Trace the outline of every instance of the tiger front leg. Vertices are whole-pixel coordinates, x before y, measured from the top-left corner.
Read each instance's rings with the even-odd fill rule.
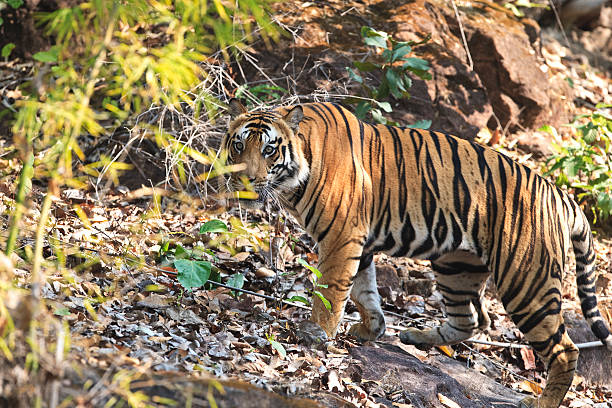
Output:
[[[351,298],[357,307],[361,317],[361,322],[351,326],[349,333],[362,341],[371,341],[379,338],[385,333],[385,322],[383,313],[381,307],[381,301],[377,287],[375,266],[371,255],[362,257],[362,258],[351,292]]]
[[[357,272],[362,251],[362,247],[354,243],[349,239],[346,245],[335,245],[337,248],[330,248],[326,245],[320,245],[320,259],[319,268],[322,274],[322,279],[317,283],[321,285],[318,289],[324,298],[328,300],[330,305],[330,311],[326,308],[322,300],[315,295],[312,310],[312,321],[320,326],[327,334],[331,338],[335,337],[339,324],[342,319],[346,303],[349,297],[355,276]]]

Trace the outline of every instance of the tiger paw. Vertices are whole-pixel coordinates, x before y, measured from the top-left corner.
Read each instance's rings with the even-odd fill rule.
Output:
[[[537,399],[532,397],[525,397],[527,398],[523,398],[518,404],[517,407],[520,408],[533,408],[538,406]]]
[[[371,331],[369,327],[362,323],[357,323],[352,325],[349,330],[349,334],[355,337],[362,342],[369,341],[373,341],[381,337],[384,332],[384,328],[381,333],[380,329],[378,333]]]
[[[423,330],[413,328],[409,328],[404,331],[400,332],[399,336],[402,343],[411,345],[420,346],[427,345],[430,343],[424,340]]]
[[[328,339],[326,332],[316,323],[309,320],[305,320],[300,322],[297,329],[295,333],[299,343],[305,345],[309,347],[316,347],[321,345],[325,343]]]

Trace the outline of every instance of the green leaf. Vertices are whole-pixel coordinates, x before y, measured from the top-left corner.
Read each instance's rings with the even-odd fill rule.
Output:
[[[313,291],[313,292],[323,303],[325,307],[328,311],[331,311],[331,305],[329,301],[330,300],[327,300],[321,292],[317,291]]]
[[[267,335],[267,339],[272,347],[276,350],[283,360],[284,359],[286,358],[286,351],[282,344],[274,340],[273,336],[271,336]]]
[[[539,128],[536,130],[548,133],[553,136],[553,137],[558,138],[558,134],[555,128],[549,125],[544,125]]]
[[[394,47],[391,57],[391,62],[394,62],[400,59],[412,51],[412,48],[408,45],[402,45],[398,47]]]
[[[381,111],[377,109],[374,109],[370,112],[373,118],[377,123],[386,124],[387,124],[387,119],[382,115]]]
[[[375,93],[375,95],[373,95],[374,99],[381,100],[382,100],[388,97],[389,93],[389,86],[388,81],[384,80],[383,80],[377,89]]]
[[[431,79],[431,75],[427,72],[430,68],[428,61],[420,58],[412,57],[404,60],[405,62],[402,67],[404,70],[408,70],[416,75],[422,79]]]
[[[308,306],[310,306],[310,302],[305,298],[301,296],[297,295],[287,299],[287,301],[292,302],[299,302],[304,304]]]
[[[308,269],[315,275],[317,279],[320,279],[322,276],[321,272],[316,268],[312,266],[311,266],[302,258],[298,258],[297,261],[299,264]]]
[[[6,4],[7,2],[13,9],[17,9],[18,8],[22,5],[23,5],[23,0],[6,0]]]
[[[240,289],[243,287],[244,283],[244,275],[240,273],[235,273],[228,278],[226,282],[227,285],[235,288]],[[236,296],[237,292],[233,291],[231,291],[232,295]]]
[[[34,59],[41,62],[52,63],[54,63],[58,61],[59,49],[54,47],[53,47],[48,51],[42,51],[35,54],[33,56]]]
[[[371,62],[366,61],[364,62],[354,61],[353,64],[356,68],[363,72],[371,72],[377,70],[381,68],[380,66]]]
[[[364,120],[367,114],[372,108],[370,101],[367,101],[361,100],[357,105],[355,109],[355,114],[358,118]]]
[[[392,108],[389,102],[383,101],[385,102],[380,102],[375,100],[374,102],[382,109],[386,112],[388,113],[392,112]]]
[[[0,52],[0,56],[4,58],[6,58],[10,55],[12,51],[15,47],[15,44],[13,43],[8,43],[3,46],[1,51]]]
[[[348,67],[346,68],[348,72],[349,78],[361,84],[363,84],[363,78],[352,70],[350,67]]]
[[[183,259],[188,258],[191,256],[191,252],[187,250],[179,244],[178,243],[176,247],[174,250],[174,255],[176,259]]]
[[[598,132],[596,128],[586,128],[588,129],[583,129],[583,138],[586,143],[591,144],[592,144],[597,140]]]
[[[431,127],[432,121],[430,120],[420,120],[412,124],[405,127],[411,128],[422,129],[429,129],[430,125]]]
[[[398,74],[393,70],[391,69],[386,71],[385,76],[389,86],[389,89],[394,98],[399,99],[403,97],[402,93],[405,89],[403,84]]]
[[[361,35],[365,44],[371,46],[382,48],[387,48],[387,40],[389,37],[387,33],[380,31],[375,30],[370,27],[364,26],[361,30]]]
[[[404,84],[406,89],[409,89],[412,85],[412,80],[409,76],[404,74],[402,77],[403,81]]]
[[[601,103],[597,103],[596,106],[597,109],[601,109],[612,108],[612,104],[608,103],[600,102]]]
[[[53,313],[58,316],[67,316],[71,314],[69,309],[64,307],[65,308],[56,308]]]
[[[178,259],[174,261],[174,265],[178,272],[177,277],[180,284],[187,289],[198,288],[203,286],[208,280],[210,276],[212,266],[210,262],[204,261],[198,261],[182,259]]]
[[[201,225],[199,232],[200,234],[211,233],[217,233],[229,231],[227,226],[223,221],[219,220],[211,220]]]
[[[507,3],[503,6],[506,8],[510,9],[515,16],[521,18],[525,16],[525,14],[521,11],[512,3]]]

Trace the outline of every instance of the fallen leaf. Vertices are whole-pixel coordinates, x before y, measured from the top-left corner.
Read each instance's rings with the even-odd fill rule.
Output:
[[[536,366],[535,357],[532,349],[525,347],[521,347],[520,351],[524,365],[526,370],[531,370],[536,368]]]
[[[328,390],[334,392],[334,390],[341,393],[344,392],[345,388],[341,383],[341,381],[339,378],[336,370],[330,370],[328,376],[328,382],[327,386]]]
[[[451,357],[451,359],[454,355],[454,351],[450,346],[446,346],[445,345],[441,346],[437,346],[435,347],[449,357]]]
[[[538,385],[532,382],[527,380],[522,380],[518,385],[519,389],[528,392],[538,395],[542,393],[542,388]]]
[[[152,293],[145,298],[137,302],[137,306],[146,308],[155,309],[165,309],[171,306],[168,298],[158,294]]]
[[[449,408],[461,408],[461,406],[449,398],[440,393],[437,394],[437,395],[440,402],[445,406]]]

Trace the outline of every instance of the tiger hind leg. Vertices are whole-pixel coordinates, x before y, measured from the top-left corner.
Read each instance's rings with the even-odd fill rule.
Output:
[[[432,263],[432,267],[436,273],[437,286],[443,297],[448,320],[436,327],[421,330],[410,328],[400,334],[400,340],[407,344],[434,345],[441,345],[457,343],[471,337],[479,330],[487,328],[490,323],[488,315],[483,306],[482,300],[486,281],[489,275],[489,269],[475,255],[462,251],[444,256]]]
[[[353,285],[351,291],[351,299],[358,308],[362,321],[351,326],[349,333],[362,341],[375,340],[382,336],[385,331],[385,322],[383,313],[381,307],[381,301],[377,290],[375,266],[371,255],[363,257],[356,275],[353,281]]]
[[[577,348],[566,332],[561,313],[559,291],[549,288],[540,292],[531,298],[530,302],[521,304],[515,311],[509,305],[505,306],[512,319],[536,352],[548,365],[548,374],[546,386],[539,398],[526,398],[520,402],[519,407],[556,408],[560,406],[573,379],[579,353]]]

